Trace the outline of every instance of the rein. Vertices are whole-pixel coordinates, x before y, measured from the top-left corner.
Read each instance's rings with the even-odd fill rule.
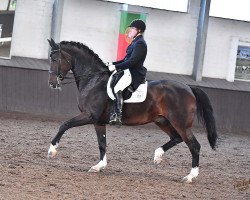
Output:
[[[77,81],[81,80],[86,77],[90,78],[95,75],[103,74],[109,73],[109,71],[102,71],[104,72],[94,74],[94,75],[92,74],[84,75],[73,77],[64,77],[64,79],[75,79],[75,80],[63,83],[60,84],[65,85],[77,82]]]

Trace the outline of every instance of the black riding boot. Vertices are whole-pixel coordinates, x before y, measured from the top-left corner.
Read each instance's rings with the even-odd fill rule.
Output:
[[[118,91],[115,95],[116,100],[114,101],[115,107],[113,110],[113,114],[111,115],[109,123],[111,124],[109,125],[116,125],[121,126],[122,124],[122,120],[121,122],[122,117],[122,113],[123,101],[122,91]]]
[[[110,111],[110,117],[109,124],[112,125],[112,122],[115,121],[116,121],[117,112],[116,109],[117,111],[116,106],[116,100],[117,99],[113,100],[112,109]]]

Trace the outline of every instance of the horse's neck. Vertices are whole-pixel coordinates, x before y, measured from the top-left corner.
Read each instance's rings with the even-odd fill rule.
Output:
[[[92,55],[91,55],[87,52],[81,49],[81,50],[72,49],[74,50],[70,53],[72,57],[73,69],[78,77],[84,74],[90,74],[99,73],[105,70],[99,60]]]
[[[108,82],[108,76],[104,76],[105,71],[108,71],[102,67],[97,61],[93,60],[93,58],[89,57],[83,57],[76,56],[78,57],[75,57],[72,70],[75,77],[76,83],[79,90],[80,90],[93,87],[95,86],[96,87],[100,84],[98,81],[100,79],[103,85],[103,82]]]

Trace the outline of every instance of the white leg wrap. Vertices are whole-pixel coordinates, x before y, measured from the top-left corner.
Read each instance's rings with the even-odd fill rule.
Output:
[[[160,147],[156,149],[154,155],[154,163],[156,164],[160,164],[162,160],[162,157],[164,153],[164,151],[162,147]]]
[[[106,153],[104,157],[103,159],[104,160],[102,160],[96,165],[91,167],[89,171],[90,172],[99,172],[104,169],[105,169],[105,168],[107,165]]]
[[[55,157],[56,153],[57,155],[57,151],[56,149],[58,146],[58,142],[56,145],[52,145],[51,143],[49,150],[48,151],[48,158],[52,158]]]
[[[199,168],[197,167],[193,168],[192,168],[189,174],[183,178],[183,181],[189,183],[191,183],[193,178],[196,178],[198,176],[199,172]]]

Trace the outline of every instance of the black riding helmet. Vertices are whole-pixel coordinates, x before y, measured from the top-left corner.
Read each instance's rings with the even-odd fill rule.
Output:
[[[134,19],[136,20],[133,20],[129,26],[130,27],[134,27],[141,30],[141,32],[144,32],[146,28],[146,25],[143,20],[138,19]]]

